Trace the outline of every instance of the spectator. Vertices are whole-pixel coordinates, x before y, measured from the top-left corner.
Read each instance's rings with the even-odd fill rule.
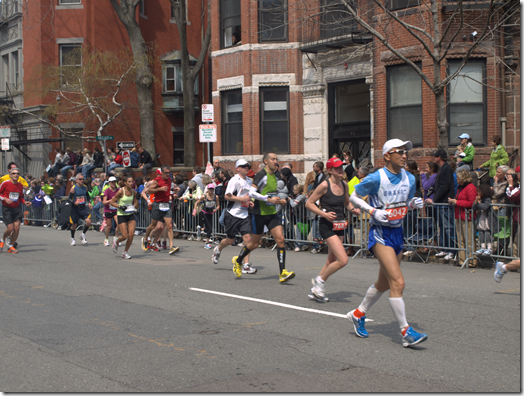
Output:
[[[516,205],[518,206],[511,208],[512,216],[512,231],[510,240],[512,242],[518,234],[518,230],[520,222],[520,178],[518,173],[510,172],[508,170],[506,177],[508,183],[508,187],[506,189],[506,195],[509,204]],[[512,252],[513,257],[520,257],[520,252]]]
[[[285,181],[281,180],[277,180],[277,187],[276,194],[278,198],[282,199],[287,201],[289,197],[289,191],[286,186]],[[276,205],[276,210],[277,214],[281,214],[283,209],[283,205]]]
[[[81,172],[82,172],[82,174],[84,169],[88,169],[92,165],[94,161],[90,154],[91,153],[88,149],[84,149],[83,157],[82,161],[80,165],[76,167],[75,175]]]
[[[66,147],[66,153],[68,154],[68,158],[69,158],[65,166],[61,168],[60,172],[66,182],[67,180],[68,172],[70,169],[74,169],[76,167],[77,155],[72,151],[70,147]]]
[[[461,141],[461,146],[465,148],[463,148],[463,152],[459,153],[457,160],[457,172],[463,169],[470,171],[474,169],[473,166],[473,162],[475,154],[475,148],[472,144],[472,140],[468,133],[464,133],[458,137]]]
[[[408,160],[406,163],[405,170],[412,174],[415,178],[416,182],[416,186],[415,197],[421,197],[423,196],[421,188],[421,179],[419,174],[418,165],[416,161],[414,160]]]
[[[403,220],[403,224],[404,238],[407,239],[411,238],[418,230],[418,211],[409,211],[406,215]],[[415,197],[422,198],[421,181],[418,169],[418,163],[414,160],[406,160],[405,170],[410,173],[415,177]],[[413,252],[413,248],[408,248],[404,254],[405,255],[410,255],[406,252]]]
[[[279,164],[278,163],[274,165],[276,169],[274,173],[276,178],[278,179],[276,180],[281,180],[282,178]]]
[[[490,155],[490,159],[479,167],[482,168],[488,168],[489,170],[490,186],[493,186],[493,179],[496,174],[498,167],[506,164],[510,161],[507,153],[504,147],[501,143],[501,135],[495,135],[492,139],[491,144],[492,142],[493,149]]]
[[[493,190],[486,184],[480,184],[477,189],[478,193],[471,210],[476,214],[475,224],[478,232],[480,247],[475,253],[481,255],[491,255],[492,251],[492,243],[491,224],[492,222],[491,209]]]
[[[52,197],[53,199],[60,200],[60,198],[65,196],[66,194],[66,189],[64,183],[60,182],[57,182],[54,195]]]
[[[195,166],[193,169],[193,178],[190,180],[195,181],[195,182],[202,192],[204,191],[204,185],[202,180],[203,176],[203,171],[201,167],[199,166]]]
[[[355,186],[361,182],[369,173],[369,168],[365,167],[360,167],[358,171],[357,170],[357,175],[352,178],[348,183],[348,192],[350,196],[354,191],[355,189]]]
[[[182,211],[184,212],[185,224],[185,230],[191,230],[192,218],[191,216],[194,208],[196,208],[198,213],[198,208],[195,207],[195,202],[203,196],[203,192],[197,184],[195,180],[189,180],[188,187],[182,197],[180,198],[183,202]],[[189,241],[194,239],[191,235],[188,239]]]
[[[136,148],[133,148],[130,152],[130,166],[133,168],[139,168],[140,159],[140,155],[137,152]]]
[[[344,163],[343,167],[344,171],[347,176],[347,180],[350,181],[352,180],[354,176],[353,175],[355,171],[355,169],[352,163],[353,161],[353,157],[350,151],[344,151],[343,153]]]
[[[293,198],[289,200],[290,205],[293,213],[295,234],[295,240],[303,240],[307,238],[309,232],[309,228],[308,223],[305,216],[305,203],[307,199],[303,192],[304,188],[303,185],[298,184],[294,186]],[[295,242],[295,252],[304,251],[308,251],[308,244],[303,242]]]
[[[91,176],[92,173],[95,168],[102,168],[104,163],[104,156],[103,154],[98,147],[95,147],[94,150],[93,160],[93,164],[90,166],[85,168],[82,172],[84,176],[85,180],[86,179]]]
[[[207,190],[207,186],[212,183],[213,185],[211,176],[207,174],[203,174],[202,177],[202,182],[205,187],[203,191],[204,194],[206,194]]]
[[[438,171],[440,167],[432,161],[429,161],[426,166],[426,172],[421,173],[420,176],[423,192],[423,198],[425,199],[430,198],[428,199],[433,199],[434,193],[434,187],[437,176]]]
[[[101,182],[99,178],[95,178],[91,183],[91,189],[88,188],[88,195],[91,201],[92,207],[93,207],[93,211],[97,219],[97,223],[101,225],[102,219],[103,221],[102,214],[99,212],[103,205],[101,198],[102,191],[101,190]],[[86,178],[86,181],[91,179]]]
[[[298,180],[297,179],[293,174],[290,168],[283,168],[281,171],[282,180],[286,183],[286,188],[287,186],[288,193],[292,193],[294,188],[294,186],[298,184]]]
[[[493,204],[508,204],[508,200],[506,194],[506,190],[508,186],[508,183],[506,179],[506,174],[510,168],[506,165],[502,165],[497,168],[496,174],[493,179]],[[507,210],[506,207],[502,206],[499,207],[495,206],[496,214],[500,217],[505,217],[508,215],[506,214]]]
[[[214,159],[213,162],[213,175],[216,176],[219,172],[219,171],[223,169],[220,165],[220,164],[218,159]]]
[[[201,218],[200,224],[203,220],[205,226],[206,236],[204,248],[208,249],[212,249],[211,242],[211,237],[213,230],[213,215],[220,209],[220,205],[219,200],[214,191],[214,184],[208,184],[206,187],[206,191],[203,196],[199,197],[196,201],[194,209],[192,213],[193,216],[196,216],[197,212],[197,208],[200,202],[203,202],[203,207],[199,214]]]
[[[464,168],[457,172],[457,178],[459,186],[456,198],[448,198],[448,202],[455,207],[455,227],[458,246],[462,249],[467,249],[469,244],[473,243],[472,236],[473,236],[472,227],[473,218],[471,209],[477,196],[477,190],[472,182],[472,178],[469,170]],[[466,258],[466,252],[461,250],[458,253],[459,261],[455,266],[461,266],[464,262]],[[476,262],[475,260],[468,265],[471,267],[476,267]]]
[[[304,189],[305,193],[313,189],[313,185],[316,175],[316,174],[314,170],[314,164],[313,166],[313,170],[306,174],[304,186]]]
[[[313,183],[313,190],[317,188],[319,184],[321,184],[327,177],[325,173],[324,172],[324,163],[320,161],[318,161],[314,163],[313,169],[315,173],[315,179]]]
[[[49,176],[55,177],[60,173],[61,169],[65,167],[67,164],[69,160],[69,155],[65,152],[67,151],[63,150],[58,151],[58,148],[55,148],[56,153],[54,165],[50,170],[49,173],[48,171]]]
[[[292,164],[289,162],[285,162],[282,168],[282,169],[287,168],[291,170],[292,170]]]
[[[54,194],[54,189],[55,185],[54,184],[55,180],[54,177],[49,177],[46,184],[45,182],[41,189],[44,191],[46,195],[51,196]]]
[[[111,146],[108,146],[106,152],[107,150],[107,166],[114,164],[114,159],[115,161],[116,155],[115,148]]]
[[[318,219],[316,214],[306,209],[306,216],[308,223],[311,227],[312,238],[313,240],[311,254],[315,254],[319,253],[320,249],[320,243],[319,245],[320,236],[318,228]],[[307,200],[312,195],[314,190],[312,189],[306,193]]]
[[[114,175],[116,174],[112,171],[115,169],[123,166],[122,150],[121,149],[117,149],[115,158],[111,165],[110,164],[106,172],[110,175],[116,176]]]
[[[138,152],[140,156],[139,164],[139,168],[142,169],[144,178],[148,173],[148,172],[153,166],[154,161],[153,160],[150,154],[142,147],[138,148]]]
[[[433,199],[427,198],[426,201],[427,204],[437,203],[445,205],[438,205],[433,211],[437,218],[433,220],[438,223],[440,231],[439,245],[443,248],[441,252],[437,253],[435,257],[442,257],[449,262],[454,256],[452,248],[455,248],[455,231],[451,208],[448,206],[449,202],[448,199],[455,197],[453,181],[453,172],[450,165],[447,162],[448,156],[445,150],[439,149],[434,154],[435,162],[439,167],[439,169],[435,183],[435,191]]]
[[[455,196],[457,194],[458,184],[456,171],[457,169],[457,163],[453,161],[450,160],[448,163],[449,164],[451,168],[453,173],[453,178],[454,182],[453,184],[454,188],[454,192]]]

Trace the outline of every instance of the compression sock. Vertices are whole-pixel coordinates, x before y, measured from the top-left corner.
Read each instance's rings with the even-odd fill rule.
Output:
[[[392,298],[390,297],[389,299],[391,307],[396,318],[402,331],[403,330],[409,326],[406,319],[405,312],[405,304],[402,297]]]
[[[238,257],[237,258],[237,262],[238,264],[242,264],[243,259],[250,253],[250,250],[245,246],[244,246],[241,251]]]
[[[359,314],[361,312],[363,317],[367,311],[379,300],[383,293],[380,292],[376,289],[374,284],[372,284],[367,291],[365,296],[362,302],[358,308],[355,312],[355,316],[358,317],[362,317],[357,315],[357,310]]]
[[[71,229],[71,238],[74,238],[75,237],[75,233],[76,229],[75,230]]]
[[[285,264],[286,252],[285,248],[279,248],[281,247],[277,248],[277,256],[279,264],[280,274],[282,273],[282,272],[285,268]]]
[[[85,232],[89,230],[89,226],[87,225],[85,225],[83,229],[83,234],[87,233]]]

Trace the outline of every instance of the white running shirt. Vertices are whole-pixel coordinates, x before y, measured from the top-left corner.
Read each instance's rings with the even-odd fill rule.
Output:
[[[249,193],[252,184],[252,180],[248,177],[244,180],[238,174],[231,178],[228,183],[225,194],[231,194],[238,197],[241,197]],[[227,208],[228,212],[235,217],[245,219],[248,215],[248,206],[249,202],[228,201]]]

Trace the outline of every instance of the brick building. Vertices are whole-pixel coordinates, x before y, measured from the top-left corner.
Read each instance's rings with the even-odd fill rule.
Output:
[[[371,158],[375,165],[382,164],[381,148],[386,139],[396,137],[412,140],[415,148],[411,156],[422,166],[430,159],[438,143],[438,135],[435,96],[418,75],[357,23],[338,0],[313,0],[261,1],[221,0],[212,3],[212,40],[211,44],[213,101],[220,140],[214,144],[213,155],[226,167],[233,168],[235,160],[241,156],[258,165],[264,151],[271,150],[277,152],[280,163],[291,161],[295,175],[301,176],[310,171],[314,160],[326,161],[332,154],[350,150],[353,154],[357,165],[363,158]],[[515,17],[496,30],[473,54],[470,61],[446,91],[450,154],[459,142],[456,137],[465,131],[471,135],[478,152],[474,163],[476,167],[489,157],[491,137],[501,134],[509,153],[520,145],[520,27]],[[357,3],[359,13],[374,29],[394,29],[390,37],[391,45],[402,50],[406,57],[419,65],[428,78],[432,79],[433,63],[420,44],[399,27],[371,0],[362,0]],[[441,66],[442,78],[459,66],[458,62],[472,44],[476,23],[482,26],[480,15],[487,10],[488,1],[464,1],[467,29],[462,30]],[[427,23],[416,0],[389,0],[386,6],[414,25]],[[440,23],[456,10],[457,1],[439,0],[437,4]],[[500,67],[502,60],[510,67]],[[484,83],[473,82],[468,76]],[[503,85],[507,92],[500,92]]]
[[[95,144],[59,136],[46,125],[26,116],[17,113],[16,109],[22,108],[37,112],[43,110],[50,99],[24,94],[24,85],[39,79],[33,66],[44,64],[62,65],[68,52],[85,45],[104,51],[110,51],[130,46],[127,32],[108,0],[30,0],[24,3],[24,9],[14,0],[3,0],[0,30],[0,99],[13,109],[10,120],[14,150],[8,154],[4,164],[14,159],[25,171],[39,177],[53,159],[52,148],[57,147],[79,149],[83,147],[93,149]],[[153,87],[155,145],[159,164],[183,165],[184,130],[183,125],[183,106],[180,75],[179,35],[169,1],[151,1],[143,0],[137,8],[136,18],[146,43],[154,43],[156,62],[152,70],[157,80]],[[202,3],[190,1],[187,13],[188,49],[193,57],[198,56],[201,46],[202,12]],[[114,136],[113,147],[117,141],[140,141],[140,125],[136,112],[126,116],[122,123],[110,125],[103,134]],[[207,62],[197,82],[197,99],[200,104],[204,96],[209,97]],[[196,135],[197,165],[205,164],[203,145],[199,143]],[[70,129],[81,132],[87,126],[79,120],[64,126]]]

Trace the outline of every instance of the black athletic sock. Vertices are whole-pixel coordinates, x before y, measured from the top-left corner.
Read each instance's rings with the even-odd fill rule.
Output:
[[[243,259],[250,253],[250,250],[245,246],[244,246],[241,251],[238,257],[237,258],[237,262],[238,264],[242,264]]]
[[[71,238],[74,238],[75,237],[75,233],[76,229],[75,230],[71,229]]]
[[[85,225],[83,231],[84,235],[89,229],[89,226],[87,225]]]
[[[277,256],[279,264],[280,271],[280,275],[285,268],[285,265],[286,251],[285,247],[283,248],[277,248]]]

